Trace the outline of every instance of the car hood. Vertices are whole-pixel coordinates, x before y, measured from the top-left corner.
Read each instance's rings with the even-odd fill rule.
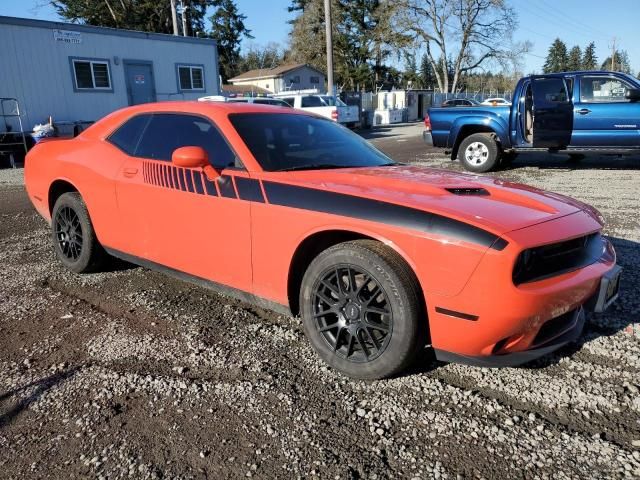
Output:
[[[599,222],[596,211],[586,204],[562,195],[544,191],[530,186],[509,182],[489,177],[415,166],[397,166],[354,168],[292,172],[287,173],[287,181],[312,188],[318,188],[402,205],[450,217],[488,230],[499,235],[585,210]]]

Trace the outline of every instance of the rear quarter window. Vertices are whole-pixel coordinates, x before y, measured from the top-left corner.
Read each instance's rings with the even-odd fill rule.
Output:
[[[122,125],[114,132],[109,136],[108,141],[129,155],[133,156],[134,155],[141,137],[151,118],[151,115],[138,115],[131,118]]]

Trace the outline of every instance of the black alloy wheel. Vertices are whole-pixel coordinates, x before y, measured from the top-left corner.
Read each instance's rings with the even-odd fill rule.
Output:
[[[391,337],[393,325],[393,316],[387,295],[371,274],[355,265],[344,264],[326,270],[315,286],[314,291],[313,314],[318,331],[333,351],[342,358],[354,362],[366,362],[375,359],[385,351]]]
[[[57,212],[55,220],[55,233],[58,243],[60,251],[67,259],[75,261],[79,258],[82,252],[83,242],[83,233],[79,218],[75,211],[70,208],[65,206]]]
[[[424,348],[428,333],[428,324],[418,281],[413,271],[399,253],[388,246],[374,240],[362,239],[337,244],[319,253],[310,263],[303,277],[300,291],[299,304],[305,333],[315,351],[329,366],[350,377],[368,380],[384,378],[398,374],[410,365],[418,353]]]
[[[51,237],[56,254],[61,263],[70,270],[77,273],[85,273],[98,271],[102,269],[108,256],[97,239],[86,205],[78,192],[69,192],[63,194],[56,200],[52,210]]]

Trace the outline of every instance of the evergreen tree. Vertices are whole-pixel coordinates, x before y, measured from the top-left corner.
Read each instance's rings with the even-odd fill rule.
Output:
[[[49,4],[54,8],[59,16],[67,21],[85,23],[90,25],[169,34],[173,33],[171,6],[169,1],[145,0],[132,0],[111,2],[102,0],[49,0]],[[207,7],[214,5],[212,0],[184,0],[187,11],[187,35],[193,36],[204,32],[204,20]]]
[[[582,57],[582,52],[579,46],[576,45],[569,50],[567,65],[567,70],[572,71],[577,71],[582,69],[583,60]]]
[[[567,71],[568,57],[566,44],[558,38],[556,38],[550,47],[548,53],[543,69],[544,73],[550,73]]]
[[[595,52],[595,43],[591,42],[586,48],[582,60],[582,70],[596,70],[598,66],[596,53]]]
[[[246,16],[239,13],[233,0],[213,0],[212,5],[216,8],[214,13],[210,18],[212,25],[211,38],[216,39],[218,50],[220,74],[224,81],[238,73],[238,66],[240,59],[240,44],[243,37],[251,39],[253,37],[250,31],[246,27],[244,23]]]
[[[410,85],[413,89],[420,87],[420,76],[418,70],[415,54],[409,52],[405,52],[405,62],[404,71],[402,75],[403,81],[404,86],[408,88]]]
[[[427,54],[423,54],[421,62],[420,71],[420,81],[422,88],[430,89],[434,89],[437,85],[437,79],[434,73],[432,65]]]
[[[614,57],[613,71],[616,71],[631,74],[632,72],[629,59],[628,54],[625,50],[616,50]],[[612,66],[611,55],[602,62],[600,69],[603,70],[611,70]]]

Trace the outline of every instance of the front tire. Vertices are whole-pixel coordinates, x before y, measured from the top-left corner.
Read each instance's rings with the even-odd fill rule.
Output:
[[[492,134],[486,133],[477,133],[469,136],[461,141],[458,151],[458,158],[466,170],[477,173],[483,173],[491,171],[498,165],[500,157],[500,150]]]
[[[417,280],[406,262],[394,251],[378,242],[366,240],[341,243],[324,251],[312,261],[303,278],[300,296],[300,303],[304,329],[311,344],[322,359],[333,368],[350,377],[369,380],[384,378],[398,374],[409,366],[419,351],[424,347],[427,330],[426,316],[423,312]]]
[[[98,241],[90,219],[88,211],[79,193],[75,192],[63,193],[55,203],[52,214],[51,229],[52,241],[57,257],[65,267],[76,273],[88,273],[100,270],[105,261],[106,253]]]

